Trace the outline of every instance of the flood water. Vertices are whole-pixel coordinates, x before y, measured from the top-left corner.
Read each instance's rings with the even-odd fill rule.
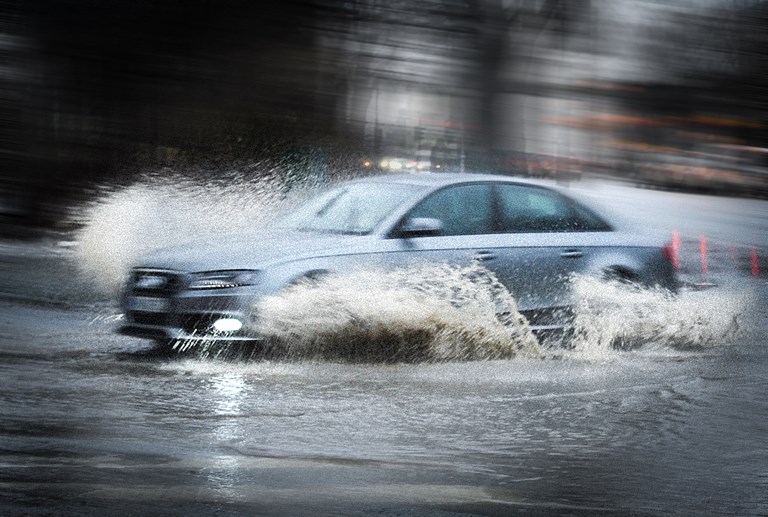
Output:
[[[448,360],[402,363],[344,361],[343,357],[298,357],[260,361],[226,361],[195,353],[176,357],[153,357],[146,342],[112,334],[118,316],[113,303],[82,281],[76,252],[40,243],[1,246],[3,281],[0,308],[0,515],[591,515],[764,515],[768,513],[768,290],[765,276],[754,276],[738,268],[727,245],[710,260],[717,289],[686,292],[676,301],[600,291],[603,301],[620,309],[620,320],[587,313],[587,331],[579,346],[486,360]],[[628,325],[646,340],[630,350],[614,350],[604,342]],[[685,273],[692,280],[698,274],[694,263]]]

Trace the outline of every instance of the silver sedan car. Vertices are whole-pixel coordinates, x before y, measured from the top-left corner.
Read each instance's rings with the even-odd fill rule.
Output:
[[[534,331],[563,327],[570,301],[568,276],[572,273],[607,275],[624,281],[676,290],[676,278],[668,247],[660,239],[642,236],[638,231],[620,229],[563,191],[532,181],[501,176],[466,174],[405,174],[365,178],[338,184],[305,203],[274,225],[274,231],[256,235],[245,235],[162,250],[147,257],[131,273],[121,301],[126,321],[120,332],[165,343],[181,340],[210,340],[243,341],[261,339],[247,331],[246,323],[258,298],[277,293],[303,279],[364,268],[392,270],[422,263],[467,265],[481,261],[516,298],[521,313],[527,317]]]

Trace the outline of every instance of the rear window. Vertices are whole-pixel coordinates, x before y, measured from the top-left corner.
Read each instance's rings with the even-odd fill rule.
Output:
[[[553,191],[543,188],[520,185],[497,185],[496,192],[499,208],[499,230],[503,233],[579,232],[590,231],[607,231],[611,229],[609,225],[592,211]]]

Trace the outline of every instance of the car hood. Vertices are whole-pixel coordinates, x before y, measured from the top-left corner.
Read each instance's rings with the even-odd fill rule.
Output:
[[[328,253],[337,254],[356,248],[355,244],[362,239],[370,239],[370,236],[329,234],[288,230],[221,237],[214,239],[202,239],[182,245],[165,248],[147,254],[135,264],[139,267],[143,267],[193,272],[232,269],[260,269],[272,264]]]

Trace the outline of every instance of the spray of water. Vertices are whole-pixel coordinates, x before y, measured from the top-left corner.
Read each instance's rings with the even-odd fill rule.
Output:
[[[97,288],[107,293],[114,293],[122,283],[127,272],[140,256],[155,249],[232,232],[247,233],[263,227],[298,194],[287,195],[282,182],[272,179],[252,179],[236,178],[216,183],[197,181],[192,179],[149,176],[131,186],[115,190],[107,189],[99,198],[84,209],[81,216],[82,227],[77,236],[77,263],[86,278],[91,279]]]
[[[294,286],[285,292],[262,300],[255,309],[255,331],[275,339],[278,353],[282,358],[365,361],[454,361],[535,357],[567,358],[592,361],[604,361],[631,350],[656,348],[695,351],[726,345],[740,336],[740,320],[751,303],[749,293],[721,290],[675,295],[663,289],[648,288],[582,275],[573,275],[570,280],[575,303],[572,322],[562,349],[550,350],[536,339],[512,296],[492,273],[478,265],[466,267],[432,265],[418,268],[383,272],[361,271],[345,275],[336,275]]]
[[[574,275],[571,280],[575,301],[572,344],[574,353],[585,357],[603,358],[617,351],[642,347],[667,347],[678,350],[701,350],[730,343],[740,335],[740,320],[752,304],[750,292],[739,291],[715,290],[677,295],[662,289],[645,288],[635,285],[578,275]]]
[[[476,265],[462,267],[436,265],[412,269],[386,272],[360,271],[296,285],[281,294],[263,299],[254,310],[254,330],[271,338],[277,354],[287,358],[369,361],[473,360],[522,356],[564,356],[605,359],[627,348],[659,346],[675,349],[699,350],[733,340],[741,314],[749,304],[749,294],[719,290],[676,296],[663,291],[576,276],[571,279],[575,302],[573,330],[568,349],[553,355],[536,341],[510,293],[487,271]],[[151,176],[129,187],[109,190],[81,212],[82,228],[77,236],[76,265],[88,280],[104,293],[115,294],[130,267],[142,254],[162,247],[228,233],[245,233],[263,228],[279,213],[308,192],[294,189],[287,196],[284,183],[278,180],[234,178],[218,182]]]
[[[541,350],[526,321],[518,312],[515,300],[490,272],[479,266],[457,267],[445,265],[431,265],[422,267],[382,272],[360,271],[343,275],[333,275],[296,285],[281,294],[261,300],[255,311],[256,330],[276,342],[280,353],[286,357],[333,360],[405,362],[420,361],[449,361],[509,358],[521,355],[540,356]]]

